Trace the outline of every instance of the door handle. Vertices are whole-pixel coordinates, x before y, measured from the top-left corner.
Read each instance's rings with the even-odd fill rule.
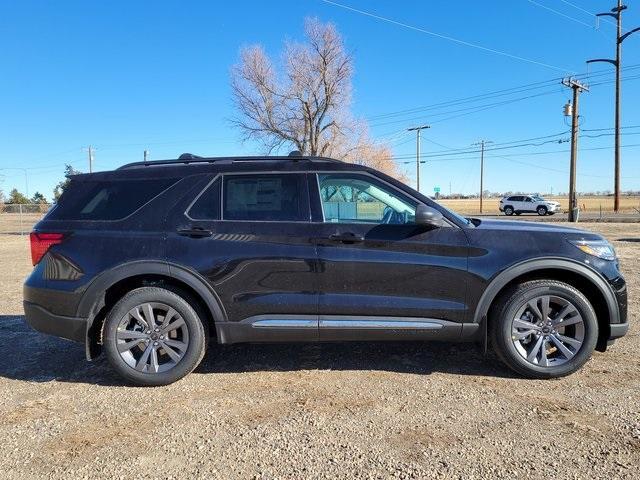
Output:
[[[364,240],[364,236],[350,232],[338,234],[333,234],[329,236],[329,240],[335,242],[339,242],[347,244],[362,243]]]
[[[177,230],[177,234],[184,236],[196,238],[201,238],[208,237],[212,236],[213,231],[199,227],[193,227],[191,228],[181,228]]]

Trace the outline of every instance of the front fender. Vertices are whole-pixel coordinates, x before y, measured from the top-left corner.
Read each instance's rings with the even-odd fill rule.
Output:
[[[473,323],[481,323],[486,319],[490,306],[500,291],[509,283],[521,275],[532,273],[538,270],[562,270],[580,275],[593,284],[602,294],[606,302],[610,319],[614,324],[619,317],[619,309],[615,294],[610,286],[601,275],[591,268],[577,261],[559,257],[546,257],[521,262],[510,267],[500,273],[493,278],[482,295],[475,310]]]

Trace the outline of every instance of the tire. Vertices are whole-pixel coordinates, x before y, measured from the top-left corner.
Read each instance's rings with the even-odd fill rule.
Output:
[[[538,215],[543,216],[547,215],[548,210],[547,207],[543,206],[538,206],[536,212],[537,210]]]
[[[106,357],[113,368],[129,383],[140,386],[160,386],[172,383],[182,378],[195,369],[204,356],[207,344],[207,331],[197,312],[184,297],[176,292],[156,287],[142,287],[128,292],[111,310],[105,319],[103,334],[103,341]],[[154,325],[149,325],[148,320],[151,315]],[[163,327],[164,322],[168,316],[168,323]]]
[[[504,211],[505,215],[509,216],[513,215],[514,211],[513,207],[511,206],[506,206],[504,209]]]
[[[595,311],[585,296],[573,286],[554,280],[535,280],[519,284],[509,289],[500,297],[490,313],[489,335],[492,346],[501,361],[514,371],[525,377],[537,379],[557,378],[573,373],[582,367],[590,358],[595,348],[598,337],[598,325]],[[549,310],[546,317],[552,319],[550,323],[559,322],[552,326],[538,326],[533,331],[529,326],[535,323],[536,315],[529,316],[533,310],[528,307],[531,303],[535,304],[539,312],[544,312],[544,302],[539,304],[539,299],[549,297]],[[558,321],[557,315],[565,311],[565,306],[568,312]],[[533,333],[525,336],[529,330]]]

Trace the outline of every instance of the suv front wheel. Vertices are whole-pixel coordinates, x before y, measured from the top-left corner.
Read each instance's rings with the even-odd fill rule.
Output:
[[[538,215],[543,216],[547,215],[548,209],[544,206],[539,206],[537,209],[537,211]]]
[[[490,334],[492,343],[497,354],[504,363],[513,370],[526,377],[542,379],[560,377],[573,373],[588,361],[596,345],[598,334],[598,323],[593,307],[582,293],[572,286],[555,280],[536,280],[522,283],[513,287],[504,293],[491,313],[490,322]]]
[[[166,385],[176,381],[187,375],[200,363],[206,350],[207,338],[203,323],[194,309],[183,297],[172,291],[156,287],[142,287],[128,292],[112,309],[105,320],[103,335],[103,342],[107,359],[116,371],[131,383],[142,386],[155,386]]]

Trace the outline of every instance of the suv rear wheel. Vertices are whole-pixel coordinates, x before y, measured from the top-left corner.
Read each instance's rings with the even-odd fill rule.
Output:
[[[205,353],[207,340],[205,329],[197,313],[183,297],[172,291],[156,287],[144,287],[130,291],[110,311],[105,321],[103,333],[103,342],[107,359],[116,371],[131,383],[142,386],[154,386],[167,385],[180,379],[192,371],[201,361]]]
[[[506,206],[504,209],[504,211],[505,215],[509,216],[513,215],[514,211],[513,207],[511,206]]]
[[[490,322],[490,333],[493,346],[500,359],[509,367],[520,374],[530,378],[551,378],[564,376],[573,373],[589,360],[595,347],[598,336],[597,318],[592,306],[582,293],[570,285],[554,280],[536,280],[519,284],[504,293],[493,310]]]

